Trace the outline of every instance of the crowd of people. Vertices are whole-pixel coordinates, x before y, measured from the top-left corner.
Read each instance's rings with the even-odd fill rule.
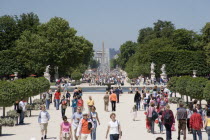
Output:
[[[179,106],[175,112],[170,109],[169,96],[172,96],[172,93],[165,87],[159,87],[155,86],[152,88],[148,88],[144,87],[139,89],[137,88],[132,92],[134,97],[134,104],[131,110],[133,114],[133,121],[136,121],[137,117],[138,111],[143,110],[145,117],[145,125],[147,132],[153,134],[158,133],[163,134],[164,131],[166,131],[166,140],[172,140],[172,131],[175,131],[175,122],[178,123],[178,140],[180,140],[182,135],[184,140],[187,140],[187,136],[186,134],[188,129],[188,134],[192,134],[193,140],[197,140],[197,135],[199,140],[202,140],[202,130],[205,129],[208,135],[208,139],[210,140],[210,104],[207,104],[203,110],[202,106],[196,102],[198,101],[191,102],[187,105],[182,102],[179,103]],[[94,99],[90,95],[85,103],[82,97],[83,97],[83,93],[81,88],[75,88],[71,93],[63,88],[62,90],[58,85],[58,89],[53,92],[50,90],[42,95],[43,100],[45,105],[41,105],[41,110],[38,116],[38,122],[40,123],[41,133],[41,139],[47,139],[47,132],[48,122],[50,119],[50,115],[47,111],[53,106],[56,110],[60,110],[61,116],[63,120],[60,124],[60,140],[87,140],[90,136],[92,140],[97,140],[97,128],[100,123],[99,113],[97,113]],[[112,88],[108,91],[107,91],[103,97],[104,103],[104,111],[108,112],[109,104],[111,104],[111,110],[110,121],[108,124],[107,132],[105,138],[108,138],[108,133],[110,140],[119,140],[122,135],[121,125],[120,121],[116,119],[116,115],[115,113],[117,106],[120,102],[120,96],[123,92],[121,91],[119,87]],[[20,114],[20,119],[19,124],[24,124],[24,119],[26,108],[26,101],[22,100],[15,104],[15,108]],[[66,115],[66,109],[70,107],[73,113],[69,122]],[[158,125],[159,129],[155,131],[155,125]],[[158,139],[162,140],[160,137]]]

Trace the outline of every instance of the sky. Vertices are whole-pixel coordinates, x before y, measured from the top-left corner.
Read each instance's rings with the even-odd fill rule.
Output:
[[[100,50],[102,47],[102,43],[104,40],[105,48],[114,48],[119,49],[120,45],[130,40],[136,42],[137,40],[139,30],[146,27],[152,27],[154,22],[158,20],[165,20],[170,21],[174,24],[176,28],[184,28],[195,31],[199,33],[202,28],[206,23],[206,22],[210,22],[210,0],[0,0],[0,16],[7,15],[19,15],[23,13],[33,12],[38,15],[42,23],[49,21],[54,16],[61,17],[69,21],[71,27],[75,28],[77,31],[77,35],[83,36],[91,42],[93,43],[95,50]]]

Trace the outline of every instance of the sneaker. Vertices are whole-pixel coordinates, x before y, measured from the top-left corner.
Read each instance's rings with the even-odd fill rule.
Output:
[[[47,136],[45,134],[44,139],[47,139]]]

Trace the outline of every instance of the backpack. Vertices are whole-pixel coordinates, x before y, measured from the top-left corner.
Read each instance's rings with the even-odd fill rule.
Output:
[[[158,118],[158,113],[154,110],[153,109],[152,115],[152,119],[155,120]]]
[[[165,111],[164,120],[165,123],[170,123],[171,121],[171,116],[169,111]]]

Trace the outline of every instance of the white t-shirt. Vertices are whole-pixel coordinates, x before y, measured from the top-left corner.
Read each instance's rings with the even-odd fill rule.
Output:
[[[48,123],[47,112],[45,111],[41,111],[41,123]]]
[[[115,122],[111,121],[109,123],[110,130],[110,134],[119,134],[119,128],[118,130],[120,123],[117,119]]]
[[[188,109],[187,110],[187,115],[188,113],[187,117],[189,120],[192,115],[193,113],[194,112]]]

